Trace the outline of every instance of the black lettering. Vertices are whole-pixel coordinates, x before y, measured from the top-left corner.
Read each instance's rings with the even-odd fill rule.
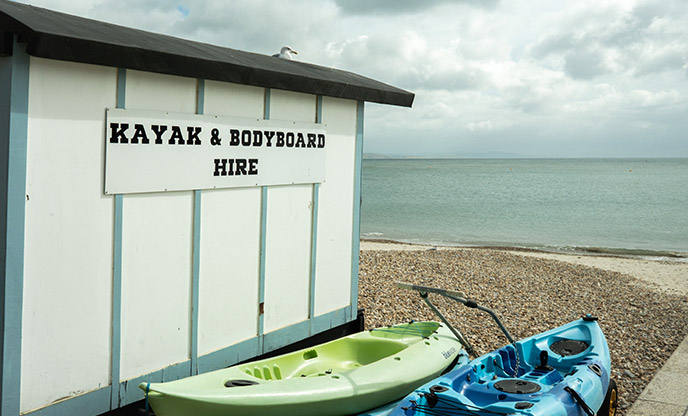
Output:
[[[236,159],[236,167],[235,174],[238,175],[247,175],[246,166],[247,168],[247,160],[245,159]]]
[[[262,146],[263,136],[262,132],[255,130],[257,131],[253,131],[253,145],[254,147],[258,147]]]
[[[162,137],[164,133],[167,129],[168,127],[165,125],[151,125],[152,129],[156,135],[155,144],[163,144]]]
[[[216,176],[227,176],[227,159],[214,159],[215,170],[213,175]]]
[[[317,135],[318,139],[318,142],[317,147],[320,148],[324,148],[325,146],[325,135],[323,134],[319,134]]]
[[[146,133],[144,126],[141,124],[135,124],[135,131],[134,135],[131,139],[131,143],[134,144],[138,144],[139,142],[139,138],[141,139],[141,143],[144,144],[149,144],[149,140]]]
[[[308,141],[307,147],[310,148],[315,148],[316,146],[316,134],[312,133],[308,133],[307,135]]]
[[[251,131],[247,130],[243,130],[241,134],[241,142],[242,146],[250,146],[252,137],[251,136]]]
[[[186,144],[189,145],[193,144],[194,145],[201,145],[201,139],[197,136],[201,133],[202,129],[201,127],[187,127],[187,139]]]
[[[172,134],[168,142],[168,144],[172,145],[177,144],[183,145],[184,143],[184,139],[183,135],[179,126],[172,126]],[[176,138],[177,142],[175,144],[175,140]]]
[[[284,137],[285,137],[285,133],[283,132],[276,132],[277,141],[276,142],[276,147],[284,147],[285,142]]]
[[[252,175],[258,175],[258,159],[214,159],[214,171],[213,176],[229,176]]]
[[[293,147],[294,147],[295,140],[295,136],[293,132],[289,132],[287,133],[286,134],[286,146],[290,148]]]
[[[213,128],[211,131],[211,137],[210,142],[212,146],[216,146],[221,144],[221,139],[219,136],[219,131],[217,128]]]
[[[296,142],[295,147],[300,147],[305,148],[306,146],[304,137],[302,133],[297,133],[297,138]]]
[[[249,168],[248,173],[250,175],[257,175],[258,173],[257,165],[258,163],[258,159],[250,159],[248,160],[249,164]]]
[[[238,146],[240,142],[239,135],[240,134],[239,130],[235,129],[231,129],[230,132],[230,146]]]
[[[273,131],[264,131],[265,139],[266,137],[267,147],[271,147],[272,145],[272,140],[275,135],[275,132]]]
[[[130,124],[124,123],[121,124],[117,123],[110,123],[111,132],[110,143],[128,143],[128,139],[125,134],[125,132],[128,128]]]

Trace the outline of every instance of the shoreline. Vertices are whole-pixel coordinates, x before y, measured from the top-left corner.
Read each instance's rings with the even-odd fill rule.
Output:
[[[688,263],[688,251],[640,249],[631,249],[587,246],[529,246],[502,244],[478,244],[439,242],[412,242],[387,238],[383,238],[364,236],[360,240],[371,243],[395,244],[400,245],[454,248],[492,249],[499,250],[535,252],[589,256],[612,257],[618,257],[638,259]]]
[[[429,244],[420,244],[408,243],[390,240],[360,239],[360,251],[408,251],[441,250],[455,250],[464,251],[487,250],[503,252],[522,256],[563,262],[626,274],[636,279],[640,285],[654,289],[658,289],[666,293],[688,296],[688,263],[669,259],[658,259],[641,256],[626,256],[609,254],[583,253],[572,253],[554,252],[518,247],[468,246],[441,246]]]

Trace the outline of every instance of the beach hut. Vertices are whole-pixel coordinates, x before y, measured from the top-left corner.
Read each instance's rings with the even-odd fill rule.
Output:
[[[142,399],[138,382],[172,380],[228,366],[340,327],[357,319],[360,194],[364,102],[411,107],[413,94],[354,73],[210,45],[81,18],[5,0],[0,0],[0,207],[2,267],[0,273],[0,413],[4,415],[96,415]]]

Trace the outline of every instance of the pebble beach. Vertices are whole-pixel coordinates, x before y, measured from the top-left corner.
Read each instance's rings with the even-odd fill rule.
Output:
[[[414,245],[376,241],[362,241],[359,274],[359,307],[364,309],[367,329],[413,320],[438,320],[416,293],[397,289],[395,282],[404,282],[462,291],[470,298],[494,310],[516,340],[559,326],[588,314],[596,315],[608,341],[612,360],[612,375],[619,387],[619,415],[623,415],[680,343],[688,334],[688,263],[599,256],[583,256],[490,248],[457,248]],[[464,333],[480,355],[507,344],[507,340],[488,316],[441,297],[431,295],[433,301],[452,324]]]

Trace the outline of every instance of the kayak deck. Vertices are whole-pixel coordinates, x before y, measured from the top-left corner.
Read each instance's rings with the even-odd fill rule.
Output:
[[[507,415],[560,416],[594,414],[603,403],[610,381],[610,359],[607,343],[596,321],[582,319],[517,342],[516,347],[508,345],[474,360],[467,365],[429,382],[404,399],[390,414],[397,416],[472,414],[476,415]]]

